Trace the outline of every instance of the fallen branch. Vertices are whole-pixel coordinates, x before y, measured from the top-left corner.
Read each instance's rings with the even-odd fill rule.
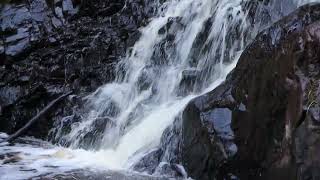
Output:
[[[18,131],[11,135],[6,139],[3,141],[1,142],[11,142],[13,141],[26,132],[31,126],[33,124],[49,111],[51,108],[61,101],[72,93],[71,91],[65,94],[64,94],[52,101],[43,109],[34,117],[23,127],[18,130]]]

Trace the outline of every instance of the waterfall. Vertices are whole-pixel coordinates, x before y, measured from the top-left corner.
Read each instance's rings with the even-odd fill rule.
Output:
[[[238,58],[246,44],[245,34],[249,26],[246,18],[247,14],[243,10],[243,0],[222,1],[218,0],[172,0],[164,3],[160,8],[158,15],[151,20],[149,24],[141,29],[141,37],[128,52],[126,57],[122,59],[117,68],[117,77],[115,81],[100,88],[86,99],[88,110],[84,115],[81,122],[73,124],[71,132],[59,138],[70,143],[70,147],[75,148],[83,146],[83,140],[88,133],[95,130],[97,121],[107,121],[101,137],[101,141],[94,139],[86,145],[97,149],[109,168],[125,168],[130,159],[151,149],[159,145],[162,133],[172,123],[174,119],[183,109],[188,102],[195,96],[213,88],[221,83],[236,64]],[[180,88],[189,88],[188,92],[182,92]],[[193,81],[186,87],[184,81]]]
[[[26,148],[26,152],[35,156],[50,153],[55,157],[62,155],[66,160],[55,160],[54,166],[66,166],[70,169],[73,165],[77,168],[84,166],[97,166],[110,169],[128,169],[147,152],[159,146],[162,134],[166,128],[170,126],[191,99],[212,90],[225,80],[226,76],[235,66],[239,57],[244,49],[262,28],[286,14],[273,14],[265,18],[266,12],[273,10],[273,4],[267,5],[260,2],[256,6],[255,15],[250,14],[250,8],[255,4],[248,0],[169,0],[159,5],[157,15],[151,19],[148,25],[140,29],[142,37],[127,52],[126,57],[122,58],[116,68],[117,72],[115,82],[104,85],[85,98],[86,103],[79,122],[74,122],[67,133],[63,132],[65,123],[70,117],[65,117],[62,121],[61,126],[55,127],[53,140],[69,148],[48,149],[44,150]],[[27,158],[25,162],[34,168],[43,170],[38,172],[46,172],[50,159],[37,161],[33,158]],[[288,13],[301,4],[305,4],[308,0],[295,0],[295,4],[288,0]],[[11,166],[7,172],[16,171]],[[87,151],[81,148],[90,149]]]
[[[297,6],[301,6],[306,4],[311,3],[319,2],[319,0],[293,0],[296,2]]]

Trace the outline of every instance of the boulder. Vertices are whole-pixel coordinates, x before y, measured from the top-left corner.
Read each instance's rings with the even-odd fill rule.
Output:
[[[209,179],[237,178],[244,179],[319,179],[319,155],[315,152],[320,152],[319,141],[320,135],[318,131],[319,127],[319,75],[320,55],[318,49],[320,42],[320,4],[312,4],[303,6],[258,34],[258,35],[242,54],[236,67],[224,83],[212,91],[191,101],[183,112],[182,131],[182,163],[191,177],[202,180]]]

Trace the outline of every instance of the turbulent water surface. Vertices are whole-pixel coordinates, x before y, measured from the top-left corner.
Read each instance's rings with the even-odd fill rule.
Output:
[[[41,146],[17,144],[13,146],[1,145],[0,151],[8,153],[18,152],[15,156],[20,160],[16,163],[4,164],[0,169],[1,179],[23,179],[51,172],[60,172],[82,168],[92,168],[130,171],[131,167],[148,152],[157,147],[164,131],[174,120],[192,98],[211,90],[224,81],[227,75],[235,66],[242,51],[259,30],[267,25],[257,19],[254,25],[250,22],[247,2],[242,0],[169,0],[160,5],[159,11],[146,27],[141,28],[141,37],[132,48],[128,50],[127,57],[122,59],[117,68],[118,72],[116,80],[112,83],[104,85],[86,98],[87,103],[82,115],[80,122],[72,124],[70,132],[66,133],[62,131],[64,123],[52,130],[55,134],[52,140],[65,147],[55,146],[40,141]],[[288,1],[286,9],[288,13],[298,6],[306,3],[316,1],[298,0],[296,2]],[[88,141],[88,133],[97,131],[97,125],[99,121],[104,121],[100,135],[93,133]],[[273,21],[286,14],[281,14],[274,17]],[[62,122],[68,120],[67,116]]]

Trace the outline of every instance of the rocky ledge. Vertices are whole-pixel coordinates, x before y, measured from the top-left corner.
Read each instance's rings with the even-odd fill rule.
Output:
[[[35,177],[44,180],[53,180],[51,179],[68,180],[72,179],[81,180],[173,180],[173,179],[161,177],[157,177],[147,176],[135,174],[131,174],[116,172],[98,172],[88,171],[84,172],[84,170],[80,170],[78,171],[73,171],[58,175],[47,175]]]
[[[27,135],[34,136],[38,138],[46,138],[51,127],[54,122],[59,123],[63,116],[74,114],[73,110],[82,105],[81,98],[94,90],[101,85],[114,79],[115,71],[115,65],[125,54],[127,49],[132,46],[139,37],[139,32],[138,28],[145,25],[150,17],[155,14],[158,1],[128,0],[108,0],[104,1],[96,0],[35,0],[31,1],[21,0],[13,0],[0,3],[0,132],[6,132],[10,134],[20,128],[52,100],[64,93],[71,90],[75,93],[63,105],[55,108],[29,131]]]
[[[304,6],[260,33],[251,44],[243,53],[236,67],[224,83],[214,90],[191,101],[183,112],[182,131],[182,163],[191,177],[202,180],[213,179],[320,179],[320,90],[319,86],[320,68],[320,4],[313,4]]]

